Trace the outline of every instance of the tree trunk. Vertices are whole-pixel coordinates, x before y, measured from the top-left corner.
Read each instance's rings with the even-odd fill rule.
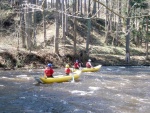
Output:
[[[54,44],[54,53],[59,54],[59,40],[58,42],[59,34],[59,14],[56,10],[55,14],[55,31]],[[56,9],[57,11],[59,9],[58,4],[58,2],[61,2],[58,0],[56,0]]]
[[[105,24],[105,40],[106,46],[108,44],[108,40],[109,28],[109,13],[108,9],[106,9],[106,13]],[[106,0],[106,5],[108,8],[108,2],[110,1]]]
[[[96,11],[96,1],[94,1],[92,14],[95,15]]]
[[[64,10],[65,12],[64,5],[64,0],[62,0],[62,13],[63,11],[62,16],[62,38],[64,45],[66,40],[65,29],[65,19]]]
[[[53,0],[51,0],[51,8],[53,8],[53,4],[54,4]]]
[[[80,7],[81,16],[83,14],[82,7],[82,0],[81,0]]]
[[[65,13],[65,29],[65,34],[68,35],[68,17]],[[65,12],[66,14],[68,11],[66,9],[69,8],[68,5],[68,1],[66,0],[65,1]]]
[[[84,0],[84,14],[88,13],[87,12],[87,10],[86,1],[88,0]]]
[[[31,53],[31,30],[30,32],[31,29],[31,25],[30,27],[31,23],[31,19],[32,20],[31,16],[31,12],[28,12],[31,10],[27,7],[26,6],[25,19],[25,30],[27,42],[27,49],[30,50]],[[27,5],[29,3],[27,0]]]
[[[91,0],[89,0],[88,5],[88,18],[91,14],[90,13],[91,10],[90,5]]]
[[[35,47],[37,46],[36,37],[37,31],[36,33],[37,22],[36,15],[36,11],[37,10],[33,9],[33,22],[34,20],[33,24],[34,22],[33,29],[33,33],[34,31],[33,38],[34,38],[33,41],[34,39],[33,43]],[[37,1],[37,0],[32,3],[36,5],[38,4]]]
[[[87,24],[88,28],[87,26],[88,29],[87,34],[86,47],[86,52],[89,53],[89,44],[90,38],[91,26],[91,19],[88,19],[87,22],[88,26]],[[89,54],[88,53],[88,55],[89,55]]]
[[[45,15],[46,17],[45,13],[45,9],[47,6],[46,7],[47,3],[46,5],[47,1],[48,0],[44,0],[43,9],[43,25],[44,37],[44,47],[46,47],[46,43],[47,39],[46,34],[46,24]]]
[[[77,8],[78,6],[77,11],[79,14],[80,10],[80,0],[78,0],[78,3]]]
[[[100,4],[98,2],[98,10],[99,10],[97,15],[98,17],[99,19],[100,17],[100,12],[99,7],[100,9]],[[100,2],[100,0],[97,1]]]
[[[149,39],[148,34],[148,23],[149,21],[147,17],[146,22],[146,35],[147,33],[146,38],[146,59],[148,59],[148,46],[149,42],[148,37]]]
[[[109,19],[110,18],[109,24],[110,23],[109,29],[111,33],[112,32],[113,22],[112,23],[114,16],[113,12],[111,12],[110,15]],[[112,5],[110,5],[111,9],[114,9],[114,1],[111,0],[110,4]]]
[[[76,18],[74,16],[74,48],[73,52],[74,50],[74,55],[76,55],[76,26],[77,22],[76,24]],[[73,11],[75,15],[76,9],[76,0],[74,0],[73,5]]]
[[[130,61],[130,47],[129,49],[130,41],[130,18],[129,18],[131,15],[131,10],[130,12],[131,8],[131,0],[129,0],[128,3],[128,14],[127,12],[128,16],[126,22],[126,34],[127,32],[126,39],[126,63],[129,63]]]
[[[118,47],[119,37],[120,31],[122,31],[121,24],[121,19],[118,15],[118,21],[116,31],[116,44]],[[121,15],[122,5],[122,0],[118,0],[118,7],[119,15],[120,15]]]
[[[20,13],[20,22],[21,26],[20,24],[21,28],[20,31],[21,29],[21,34],[22,44],[22,48],[26,48],[26,44],[25,37],[26,33],[25,35],[25,12],[23,8],[20,8],[21,11],[22,9],[22,13]],[[22,4],[21,1],[20,4]]]

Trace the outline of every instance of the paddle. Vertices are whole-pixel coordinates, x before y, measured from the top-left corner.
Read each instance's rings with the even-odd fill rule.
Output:
[[[72,72],[71,77],[72,75],[72,81],[70,82],[72,82],[76,81],[74,79],[73,71],[74,73],[74,65],[73,68],[71,72]]]
[[[83,63],[82,62],[78,65],[80,65],[79,69],[82,70],[82,67]]]

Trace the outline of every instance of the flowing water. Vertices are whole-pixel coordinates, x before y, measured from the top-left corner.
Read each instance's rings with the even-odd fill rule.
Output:
[[[66,82],[62,83],[46,84],[34,85],[34,77],[39,76],[43,74],[43,70],[39,70],[9,71],[1,71],[0,74],[0,113],[150,113],[150,67],[125,67],[115,66],[117,67],[109,66],[103,66],[99,72],[91,73],[82,73],[82,74],[78,81],[74,82]],[[62,69],[55,69],[55,74],[62,74],[64,70]]]

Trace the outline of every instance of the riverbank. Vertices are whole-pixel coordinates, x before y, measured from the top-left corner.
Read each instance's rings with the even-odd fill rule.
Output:
[[[44,49],[32,50],[34,51],[29,52],[28,50],[21,48],[18,49],[9,45],[5,46],[0,45],[0,68],[3,69],[15,69],[28,68],[26,69],[35,68],[45,68],[45,67],[49,62],[52,63],[54,68],[59,68],[64,67],[67,63],[71,65],[73,65],[74,61],[77,59],[81,60],[83,62],[83,66],[85,66],[85,63],[88,59],[89,58],[91,59],[94,66],[101,64],[101,65],[106,66],[149,66],[150,64],[150,59],[147,59],[146,61],[146,57],[144,54],[141,49],[132,49],[131,51],[130,62],[128,63],[126,63],[125,58],[125,50],[124,48],[116,47],[112,47],[108,46],[104,47],[105,46],[92,47],[90,48],[89,57],[86,56],[86,53],[81,55],[81,51],[76,54],[78,55],[74,56],[72,50],[74,49],[70,47],[65,50],[67,51],[61,50],[59,55],[55,54],[49,49],[53,47],[48,47]]]

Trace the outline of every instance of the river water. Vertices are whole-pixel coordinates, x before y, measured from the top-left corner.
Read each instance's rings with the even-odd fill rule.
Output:
[[[74,82],[66,82],[62,83],[46,84],[34,85],[35,80],[34,79],[35,76],[40,76],[43,74],[43,70],[35,70],[13,71],[0,71],[0,113],[150,113],[150,67],[131,67],[109,66],[103,66],[99,72],[91,73],[82,73],[82,74],[78,81]],[[62,69],[55,69],[55,74],[62,74],[64,70]]]

